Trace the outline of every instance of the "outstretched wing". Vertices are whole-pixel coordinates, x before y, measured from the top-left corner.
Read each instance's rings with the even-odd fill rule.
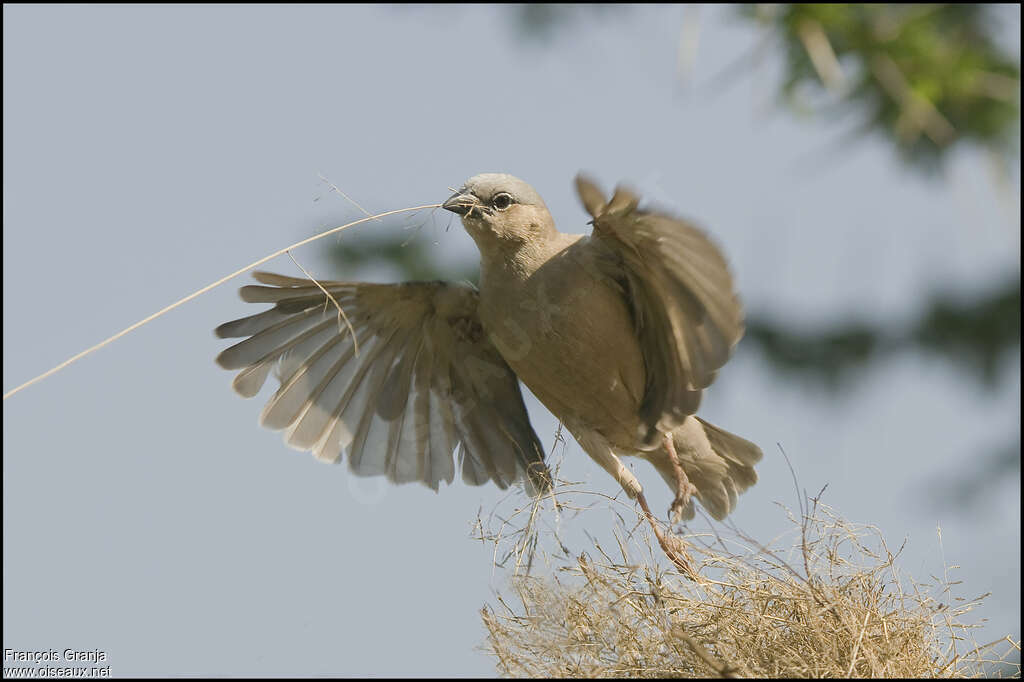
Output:
[[[724,256],[702,231],[674,216],[638,209],[638,197],[620,186],[609,203],[594,183],[579,175],[576,180],[579,197],[593,219],[593,237],[590,242],[599,252],[597,261],[622,287],[631,311],[647,371],[641,414],[647,432],[639,435],[652,445],[660,433],[672,430],[697,410],[703,389],[710,385],[743,333],[743,314]]]
[[[274,368],[281,385],[262,411],[260,422],[270,429],[284,429],[286,444],[334,463],[347,448],[350,469],[358,475],[385,475],[394,483],[420,481],[437,491],[440,481],[452,482],[454,475],[453,453],[457,444],[463,480],[475,486],[492,479],[501,489],[522,478],[533,495],[543,492],[551,485],[540,442],[529,421],[516,376],[484,334],[477,315],[478,293],[470,287],[439,282],[414,282],[392,285],[322,281],[323,290],[310,280],[259,272],[253,276],[267,286],[249,285],[239,291],[244,301],[275,304],[270,310],[220,325],[215,332],[220,337],[248,337],[220,353],[216,361],[224,368],[240,370],[232,386],[245,398],[256,395]]]

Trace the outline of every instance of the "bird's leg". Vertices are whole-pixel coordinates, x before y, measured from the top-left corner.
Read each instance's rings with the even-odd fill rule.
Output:
[[[580,440],[588,454],[618,481],[630,498],[637,499],[647,520],[652,528],[660,546],[666,555],[682,572],[687,577],[696,581],[700,580],[698,575],[691,566],[683,541],[677,537],[668,534],[659,526],[651,512],[638,480],[603,441],[583,436]]]
[[[668,558],[682,571],[683,575],[692,580],[699,582],[699,576],[692,567],[683,542],[680,538],[665,533],[656,521],[651,512],[644,495],[641,491],[637,495],[637,499],[646,518],[650,524],[661,548]]]
[[[635,499],[642,491],[642,487],[633,473],[625,466],[617,455],[604,443],[593,443],[589,441],[583,441],[588,444],[584,446],[589,455],[618,481],[630,498]]]
[[[691,483],[682,467],[674,445],[673,434],[670,432],[665,435],[665,446],[671,463],[676,485],[676,495],[669,509],[669,514],[671,523],[677,523],[681,520],[683,511],[690,503],[690,496],[698,491],[696,487]]]

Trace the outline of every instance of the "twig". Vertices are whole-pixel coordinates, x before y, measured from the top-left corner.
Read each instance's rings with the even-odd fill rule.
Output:
[[[75,355],[47,371],[3,394],[3,401],[24,389],[52,375],[101,348],[170,311],[188,302],[226,282],[291,250],[362,223],[396,214],[440,207],[440,203],[394,210],[366,217],[328,230],[281,249],[242,268],[204,287],[132,325],[103,341]]]
[[[845,80],[843,71],[825,31],[818,21],[807,19],[800,22],[797,32],[802,43],[821,82],[831,91],[836,92],[840,90]]]
[[[955,138],[956,130],[928,98],[919,94],[912,89],[896,62],[886,55],[877,55],[870,63],[871,70],[884,90],[902,109],[897,130],[904,139],[912,142],[922,130],[936,146],[944,146]]]
[[[340,195],[351,203],[367,216],[373,217],[370,213],[357,202],[350,197],[332,182],[325,177],[322,173],[318,173],[318,175],[323,182],[329,186],[332,190]]]
[[[717,673],[721,678],[737,678],[738,668],[732,664],[717,659],[701,644],[688,635],[681,625],[675,624],[673,627],[673,633],[682,640],[694,651],[696,655]]]
[[[854,670],[858,652],[872,612],[869,609],[865,615],[865,618],[852,652],[850,664],[845,676],[849,679],[852,675]]]
[[[640,491],[636,498],[641,507],[644,516],[649,523],[661,548],[666,555],[681,571],[685,577],[700,584],[702,579],[698,572],[694,570],[687,554],[682,540],[675,536],[668,536],[662,531],[650,510],[644,494]]]
[[[343,309],[332,294],[325,289],[314,276],[305,269],[295,258],[289,250],[286,253],[296,266],[306,275],[308,279],[314,283],[337,308],[339,315],[339,321],[343,319],[352,338],[355,358],[359,358],[359,353],[357,336],[353,327]]]
[[[700,19],[700,5],[690,5],[685,8],[684,22],[681,30],[677,52],[677,77],[681,85],[685,85],[691,82],[698,49],[701,30]]]

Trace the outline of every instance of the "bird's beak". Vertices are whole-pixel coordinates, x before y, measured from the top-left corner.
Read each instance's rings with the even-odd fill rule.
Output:
[[[460,191],[454,194],[442,204],[442,208],[463,216],[467,215],[478,203],[477,199],[473,194]]]

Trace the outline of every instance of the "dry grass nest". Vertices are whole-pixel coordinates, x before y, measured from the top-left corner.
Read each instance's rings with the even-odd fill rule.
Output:
[[[901,549],[891,553],[877,527],[849,523],[817,499],[804,497],[798,515],[787,511],[792,532],[764,546],[732,527],[684,537],[703,579],[696,583],[661,565],[669,565],[630,505],[617,500],[580,509],[571,502],[589,493],[561,485],[554,495],[558,518],[567,513],[610,511],[620,519],[605,544],[589,535],[591,548],[577,556],[565,548],[556,529],[539,530],[553,515],[536,507],[516,509],[506,518],[477,519],[476,538],[494,544],[495,565],[510,573],[508,587],[481,611],[488,638],[483,648],[495,657],[499,674],[515,677],[938,677],[1020,676],[1019,643],[1010,637],[979,645],[972,636],[979,625],[966,622],[966,615],[988,595],[965,599],[955,596],[948,574],[923,583],[901,576],[896,565]],[[553,538],[552,551],[543,549]]]

